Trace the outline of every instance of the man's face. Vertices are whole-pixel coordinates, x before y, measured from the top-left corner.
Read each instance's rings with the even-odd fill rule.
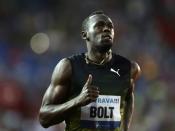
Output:
[[[104,15],[100,14],[98,15],[94,15],[89,18],[87,31],[87,39],[88,37],[90,44],[91,42],[91,47],[94,48],[100,52],[105,52],[109,50],[112,46],[114,37],[114,27],[112,22],[110,18]]]

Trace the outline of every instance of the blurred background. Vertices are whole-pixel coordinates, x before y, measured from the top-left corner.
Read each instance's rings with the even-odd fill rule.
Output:
[[[103,10],[113,20],[115,27],[115,45],[112,51],[127,57],[131,60],[137,61],[141,67],[142,71],[142,75],[136,84],[135,93],[135,110],[130,131],[175,131],[175,73],[174,69],[175,65],[175,0],[86,0],[88,1],[77,0],[72,1],[64,0],[0,0],[0,131],[62,131],[65,125],[63,124],[55,126],[45,129],[40,126],[38,120],[37,115],[43,95],[50,82],[50,77],[55,66],[61,58],[86,51],[85,43],[80,36],[82,21],[91,13],[96,10]]]

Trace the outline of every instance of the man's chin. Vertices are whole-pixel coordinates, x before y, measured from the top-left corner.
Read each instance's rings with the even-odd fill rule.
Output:
[[[112,42],[102,42],[101,45],[97,46],[96,49],[97,51],[101,53],[105,53],[109,51],[110,50],[112,46]]]

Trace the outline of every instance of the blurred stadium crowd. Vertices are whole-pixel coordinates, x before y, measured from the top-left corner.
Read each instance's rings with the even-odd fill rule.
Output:
[[[136,99],[134,115],[130,131],[175,131],[175,73],[174,69],[175,65],[175,0],[121,0],[91,0],[85,1],[77,0],[75,1],[61,0],[2,0],[0,2],[0,131],[60,131],[65,125],[60,125],[45,129],[40,126],[37,118],[37,114],[40,106],[42,97],[49,84],[51,75],[54,67],[60,59],[76,53],[80,53],[86,50],[85,44],[80,35],[82,21],[91,13],[96,10],[103,10],[106,14],[110,16],[114,23],[116,35],[115,45],[113,51],[138,62],[142,70],[142,75],[136,85],[135,91]]]

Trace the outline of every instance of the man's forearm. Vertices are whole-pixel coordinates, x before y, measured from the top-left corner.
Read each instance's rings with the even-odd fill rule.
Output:
[[[39,116],[40,122],[42,125],[42,126],[46,128],[55,124],[57,124],[65,120],[66,115],[68,115],[70,110],[73,108],[75,108],[79,106],[76,98],[73,99],[63,104],[55,105],[45,105],[40,109],[40,113]]]
[[[126,102],[124,116],[124,121],[123,125],[124,131],[128,131],[128,130],[130,126],[131,121],[134,108],[134,94],[132,93]]]

